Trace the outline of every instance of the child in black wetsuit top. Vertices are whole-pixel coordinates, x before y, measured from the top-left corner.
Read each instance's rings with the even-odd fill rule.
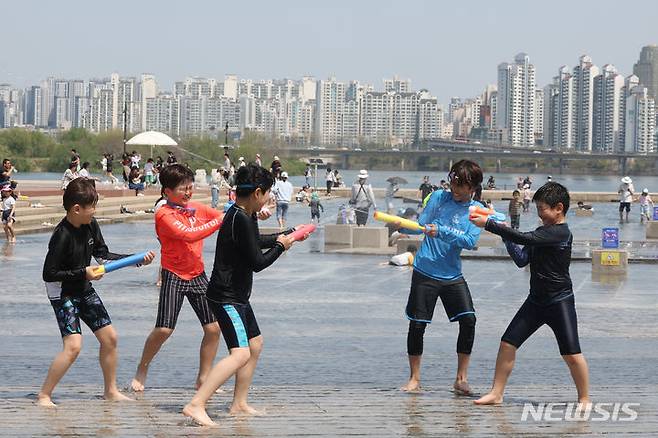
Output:
[[[493,387],[488,394],[475,401],[476,404],[497,404],[502,403],[505,386],[513,368],[517,349],[538,329],[546,323],[555,334],[561,355],[568,366],[577,389],[579,404],[589,404],[589,386],[588,367],[580,348],[577,326],[577,318],[572,284],[569,273],[572,242],[573,238],[565,219],[569,207],[570,197],[566,187],[554,182],[544,184],[532,197],[543,225],[531,232],[519,232],[485,217],[472,219],[476,225],[502,237],[510,254],[517,266],[522,267],[530,264],[531,275],[529,296],[513,318],[502,337],[497,358]]]
[[[193,398],[182,411],[185,415],[206,426],[211,426],[216,423],[207,415],[205,408],[209,399],[222,384],[235,374],[236,378],[231,413],[250,414],[258,413],[247,402],[248,391],[262,347],[263,340],[249,300],[251,294],[254,272],[259,272],[269,266],[293,244],[292,238],[287,236],[293,229],[280,234],[259,235],[256,214],[270,201],[270,190],[275,181],[272,173],[258,165],[250,164],[239,168],[236,177],[236,202],[227,209],[218,236],[214,264],[206,296],[209,306],[217,318],[230,354],[216,364]]]
[[[55,406],[51,399],[52,393],[55,387],[76,359],[80,351],[82,342],[80,319],[90,328],[100,343],[100,361],[105,383],[104,398],[108,401],[130,400],[120,393],[116,385],[117,349],[117,336],[107,311],[92,285],[91,281],[99,280],[104,274],[98,274],[90,264],[92,256],[98,260],[118,260],[126,255],[110,253],[105,243],[99,226],[93,216],[98,199],[93,180],[82,178],[73,179],[68,185],[63,196],[63,203],[67,216],[56,226],[49,243],[43,270],[43,279],[46,283],[47,294],[55,313],[63,343],[63,349],[53,360],[44,383],[37,397],[37,403],[42,406]],[[149,264],[156,255],[150,251],[141,264]]]

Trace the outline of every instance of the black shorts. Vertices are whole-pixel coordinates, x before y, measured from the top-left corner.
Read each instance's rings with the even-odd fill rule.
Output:
[[[556,337],[561,355],[581,354],[577,325],[577,317],[574,296],[571,295],[564,299],[547,306],[540,306],[527,299],[518,311],[510,323],[502,337],[501,340],[518,348],[537,330],[546,323],[551,328]]]
[[[11,210],[3,210],[2,213],[2,223],[7,224],[14,222],[15,222],[15,216],[13,215]]]
[[[250,304],[235,304],[219,303],[209,300],[210,307],[217,319],[228,349],[249,347],[249,340],[260,335],[261,333],[254,314]]]
[[[320,212],[311,212],[311,219],[318,218],[316,219],[320,219]]]
[[[467,283],[463,277],[457,279],[444,281],[431,278],[420,273],[415,269],[412,276],[411,288],[406,309],[406,315],[409,320],[421,322],[431,323],[435,306],[438,298],[440,297],[449,320],[452,322],[457,320],[462,316],[475,313],[471,296]]]
[[[631,208],[631,203],[629,202],[620,202],[619,208],[619,212],[621,212],[625,209],[628,212],[630,212]]]
[[[82,334],[80,319],[94,332],[102,328],[111,324],[109,315],[100,298],[92,288],[91,290],[81,297],[63,297],[49,300],[55,313],[61,335],[63,337],[73,334]]]
[[[202,274],[190,280],[185,280],[179,277],[170,271],[162,268],[162,281],[158,306],[158,312],[155,326],[174,329],[185,297],[185,295],[197,316],[202,326],[217,321],[209,307],[206,297],[206,293],[208,285],[208,280],[205,273]]]

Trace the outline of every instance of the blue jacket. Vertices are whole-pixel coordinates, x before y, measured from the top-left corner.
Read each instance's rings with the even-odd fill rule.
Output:
[[[426,276],[440,280],[452,280],[462,276],[460,253],[462,249],[473,249],[478,241],[481,230],[469,221],[469,207],[473,205],[482,206],[479,202],[473,200],[463,203],[455,201],[450,191],[435,191],[430,197],[419,219],[421,225],[433,224],[437,226],[438,233],[436,238],[426,236],[414,260],[414,269]],[[410,230],[404,230],[403,233],[414,234],[421,234]]]

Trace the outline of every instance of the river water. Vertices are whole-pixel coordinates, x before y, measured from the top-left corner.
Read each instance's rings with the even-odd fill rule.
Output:
[[[597,191],[616,192],[620,183],[620,177],[616,175],[557,175],[553,174],[552,179],[565,185],[572,191]],[[369,174],[370,183],[375,187],[383,187],[387,186],[386,179],[392,176],[398,176],[407,179],[409,183],[402,187],[414,188],[420,185],[424,175],[429,175],[431,183],[438,184],[441,179],[447,179],[447,172],[405,171],[393,171],[371,170]],[[490,175],[495,176],[497,187],[501,189],[511,189],[516,187],[516,181],[519,176],[527,177],[527,174],[517,173],[485,173],[485,182]],[[636,176],[630,175],[638,192],[647,187],[651,192],[658,191],[658,176]],[[17,173],[13,177],[17,180],[60,180],[62,174],[49,172],[35,173]],[[358,170],[339,170],[347,186],[357,179]],[[534,173],[529,175],[534,183],[533,188],[538,187],[547,180],[548,174],[542,173]],[[318,172],[317,185],[322,188],[325,184],[325,171],[321,168]],[[291,182],[296,186],[305,184],[304,176],[291,176]]]

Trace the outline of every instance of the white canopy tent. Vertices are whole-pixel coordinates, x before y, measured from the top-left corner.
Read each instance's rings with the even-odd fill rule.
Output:
[[[130,139],[125,143],[128,145],[147,145],[151,147],[150,153],[150,157],[154,156],[153,155],[153,146],[178,146],[177,142],[167,135],[163,133],[155,131],[146,131],[136,135]]]

